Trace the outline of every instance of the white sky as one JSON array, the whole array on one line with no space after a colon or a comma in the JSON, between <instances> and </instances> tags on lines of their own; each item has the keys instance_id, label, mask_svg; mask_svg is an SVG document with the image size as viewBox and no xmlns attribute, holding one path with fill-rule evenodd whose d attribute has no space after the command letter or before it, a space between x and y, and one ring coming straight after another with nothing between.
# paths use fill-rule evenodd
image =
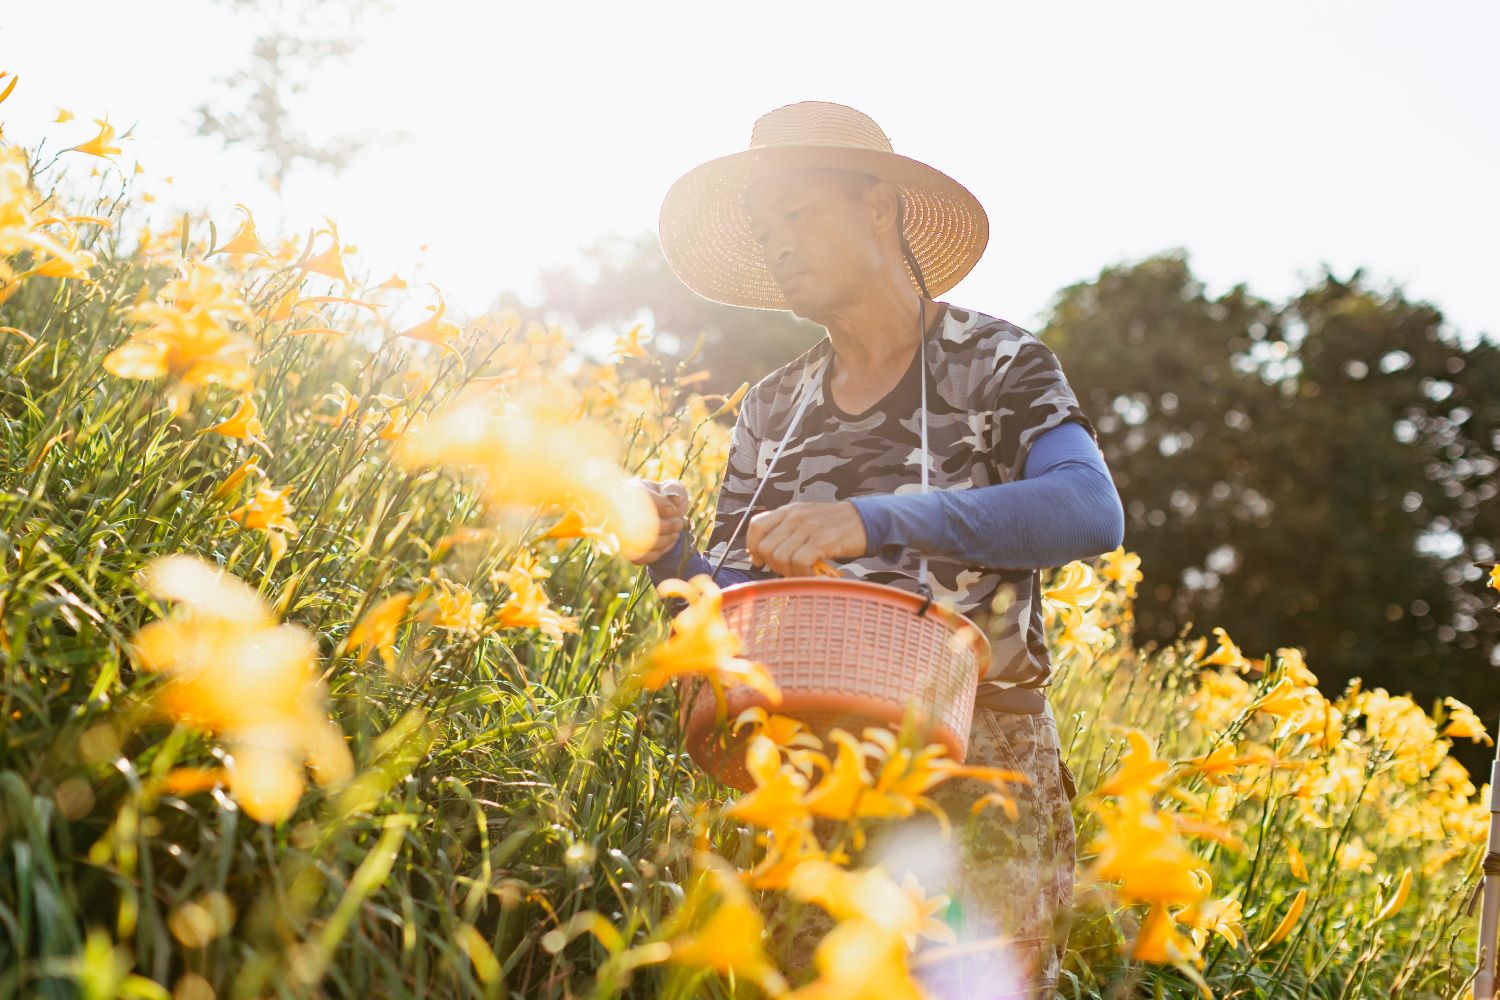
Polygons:
<instances>
[{"instance_id":1,"label":"white sky","mask_svg":"<svg viewBox=\"0 0 1500 1000\"><path fill-rule=\"evenodd\" d=\"M82 142L105 111L120 131L137 126L120 160L143 162L164 223L174 206L207 206L226 235L238 222L234 201L248 203L266 235L305 231L330 214L379 279L391 270L440 284L459 316L481 309L506 286L528 293L537 268L570 259L599 232L654 232L661 198L674 179L700 161L744 148L759 114L804 99L840 101L872 115L902 153L929 162L971 188L990 213L992 240L976 269L944 298L1036 329L1053 292L1110 264L1179 246L1215 295L1244 280L1259 295L1284 297L1327 262L1343 277L1356 265L1438 305L1462 332L1500 335L1496 234L1500 232L1500 4L1356 2L910 3L513 3L401 0L363 25L367 43L358 56L319 75L299 112L320 130L410 130L409 143L373 150L341 177L304 168L277 198L258 181L249 157L192 134L192 107L246 59L250 25L223 0L7 2L0 16L0 67L19 74L18 89L0 109L8 138L29 145L46 134L54 147ZM76 121L48 125L58 105L74 111Z\"/></svg>"}]
</instances>

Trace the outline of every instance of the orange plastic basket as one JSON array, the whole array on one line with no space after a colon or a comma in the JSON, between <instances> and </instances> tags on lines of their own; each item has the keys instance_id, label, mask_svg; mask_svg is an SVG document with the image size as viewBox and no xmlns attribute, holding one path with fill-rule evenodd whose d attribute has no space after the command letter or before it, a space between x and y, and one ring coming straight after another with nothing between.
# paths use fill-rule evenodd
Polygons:
<instances>
[{"instance_id":1,"label":"orange plastic basket","mask_svg":"<svg viewBox=\"0 0 1500 1000\"><path fill-rule=\"evenodd\" d=\"M856 736L870 724L898 730L909 711L922 742L942 742L955 760L964 760L979 676L990 655L989 639L970 619L915 594L882 584L844 578L801 576L743 582L723 589L721 607L726 623L741 639L743 657L763 663L784 696L779 707L747 685L726 686L726 726L716 727L716 704L711 684L694 677L683 695L682 725L688 752L701 768L729 786L748 791L754 786L744 766L744 748L751 726L735 737L728 732L736 716L751 705L801 720L826 743L828 731L837 726Z\"/></svg>"}]
</instances>

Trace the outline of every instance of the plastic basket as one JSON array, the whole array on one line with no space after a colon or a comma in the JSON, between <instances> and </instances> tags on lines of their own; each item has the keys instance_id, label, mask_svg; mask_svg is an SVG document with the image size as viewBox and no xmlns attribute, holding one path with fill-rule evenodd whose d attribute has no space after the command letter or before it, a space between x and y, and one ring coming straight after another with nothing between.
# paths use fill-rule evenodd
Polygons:
<instances>
[{"instance_id":1,"label":"plastic basket","mask_svg":"<svg viewBox=\"0 0 1500 1000\"><path fill-rule=\"evenodd\" d=\"M742 684L726 687L726 726L717 727L713 686L695 677L683 694L682 724L688 752L699 767L729 786L748 791L754 786L742 759L751 726L735 737L728 732L737 714L752 705L801 720L826 743L828 731L837 726L857 736L868 725L882 725L898 730L909 711L922 742L942 742L955 760L964 760L978 681L991 652L984 632L966 617L917 595L891 586L846 578L806 576L744 582L723 589L721 607L726 624L741 638L741 656L764 664L783 694L782 704L773 706L764 695Z\"/></svg>"}]
</instances>

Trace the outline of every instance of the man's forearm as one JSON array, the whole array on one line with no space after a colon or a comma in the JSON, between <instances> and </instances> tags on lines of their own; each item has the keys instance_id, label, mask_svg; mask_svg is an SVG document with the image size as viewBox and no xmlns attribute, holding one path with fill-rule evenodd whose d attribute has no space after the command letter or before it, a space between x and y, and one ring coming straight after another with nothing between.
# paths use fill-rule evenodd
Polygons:
<instances>
[{"instance_id":1,"label":"man's forearm","mask_svg":"<svg viewBox=\"0 0 1500 1000\"><path fill-rule=\"evenodd\" d=\"M1120 498L1096 445L1081 426L1069 422L1054 428L1037 440L1026 462L1026 478L1013 482L968 489L933 490L928 493L880 494L851 498L870 538L868 551L896 558L903 548L964 559L979 565L997 568L1048 568L1111 551L1123 543L1124 513Z\"/></svg>"},{"instance_id":2,"label":"man's forearm","mask_svg":"<svg viewBox=\"0 0 1500 1000\"><path fill-rule=\"evenodd\" d=\"M987 567L1020 569L1056 567L1076 559L1091 558L1120 546L1123 534L1123 511L1112 481L1089 466L1069 464L1036 478L972 489L933 490L926 494L887 494L853 498L872 538L871 551L895 555L903 548L959 558Z\"/></svg>"}]
</instances>

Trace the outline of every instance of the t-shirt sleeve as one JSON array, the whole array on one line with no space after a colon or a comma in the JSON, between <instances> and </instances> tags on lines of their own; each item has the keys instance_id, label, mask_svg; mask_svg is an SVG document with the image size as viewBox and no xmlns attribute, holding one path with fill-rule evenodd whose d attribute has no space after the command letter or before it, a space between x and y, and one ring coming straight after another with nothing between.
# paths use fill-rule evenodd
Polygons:
<instances>
[{"instance_id":1,"label":"t-shirt sleeve","mask_svg":"<svg viewBox=\"0 0 1500 1000\"><path fill-rule=\"evenodd\" d=\"M716 505L714 521L704 553L711 566L717 567L732 533L739 527L722 566L749 572L756 569L751 563L745 544L749 523L740 528L739 522L754 493L757 483L756 469L761 437L755 418L758 410L753 393L747 393L737 413Z\"/></svg>"},{"instance_id":2,"label":"t-shirt sleeve","mask_svg":"<svg viewBox=\"0 0 1500 1000\"><path fill-rule=\"evenodd\" d=\"M1053 351L1033 335L1028 334L1009 358L998 360L998 388L993 394L993 416L988 445L1007 483L1023 479L1026 460L1032 444L1048 430L1070 421L1079 422L1088 432L1097 447L1099 442L1097 430L1083 410Z\"/></svg>"}]
</instances>

